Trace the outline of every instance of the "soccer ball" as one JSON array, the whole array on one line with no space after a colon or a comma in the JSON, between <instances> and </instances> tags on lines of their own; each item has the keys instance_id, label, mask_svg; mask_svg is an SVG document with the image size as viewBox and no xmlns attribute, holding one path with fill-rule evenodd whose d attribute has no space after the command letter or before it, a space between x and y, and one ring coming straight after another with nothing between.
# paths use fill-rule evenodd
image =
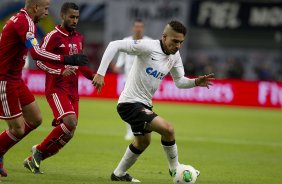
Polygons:
<instances>
[{"instance_id":1,"label":"soccer ball","mask_svg":"<svg viewBox=\"0 0 282 184\"><path fill-rule=\"evenodd\" d=\"M179 164L176 169L175 174L173 178L173 183L176 184L195 184L196 181L198 176L198 171L196 171L196 169L190 165Z\"/></svg>"}]
</instances>

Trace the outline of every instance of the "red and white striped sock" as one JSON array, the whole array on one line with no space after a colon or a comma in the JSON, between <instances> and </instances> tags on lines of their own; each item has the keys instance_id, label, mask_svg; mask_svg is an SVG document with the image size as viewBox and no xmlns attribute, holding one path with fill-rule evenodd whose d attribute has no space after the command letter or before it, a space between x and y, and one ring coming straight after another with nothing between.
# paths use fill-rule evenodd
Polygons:
<instances>
[{"instance_id":1,"label":"red and white striped sock","mask_svg":"<svg viewBox=\"0 0 282 184\"><path fill-rule=\"evenodd\" d=\"M59 124L61 125L56 126L42 142L36 147L39 151L43 153L43 159L45 159L55 154L63 147L64 147L67 142L72 138L72 134L73 128L69 126L64 123Z\"/></svg>"},{"instance_id":2,"label":"red and white striped sock","mask_svg":"<svg viewBox=\"0 0 282 184\"><path fill-rule=\"evenodd\" d=\"M2 156L13 146L20 140L22 139L18 138L8 130L6 130L4 131L0 134L0 156Z\"/></svg>"}]
</instances>

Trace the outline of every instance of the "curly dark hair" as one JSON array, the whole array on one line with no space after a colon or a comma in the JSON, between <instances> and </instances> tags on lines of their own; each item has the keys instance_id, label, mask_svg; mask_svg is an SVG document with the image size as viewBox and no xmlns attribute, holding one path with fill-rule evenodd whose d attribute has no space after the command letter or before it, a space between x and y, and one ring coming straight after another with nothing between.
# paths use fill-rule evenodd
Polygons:
<instances>
[{"instance_id":1,"label":"curly dark hair","mask_svg":"<svg viewBox=\"0 0 282 184\"><path fill-rule=\"evenodd\" d=\"M173 20L168 23L173 30L179 33L182 33L185 37L186 33L186 28L181 22L174 20Z\"/></svg>"}]
</instances>

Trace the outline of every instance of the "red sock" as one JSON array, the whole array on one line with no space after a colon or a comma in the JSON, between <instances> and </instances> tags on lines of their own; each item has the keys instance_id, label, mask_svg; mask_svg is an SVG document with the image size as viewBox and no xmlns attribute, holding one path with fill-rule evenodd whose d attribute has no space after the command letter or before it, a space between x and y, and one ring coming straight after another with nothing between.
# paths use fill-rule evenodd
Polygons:
<instances>
[{"instance_id":1,"label":"red sock","mask_svg":"<svg viewBox=\"0 0 282 184\"><path fill-rule=\"evenodd\" d=\"M36 147L39 151L43 153L43 159L45 159L57 153L72 137L72 132L71 134L72 128L65 124L66 123L61 123L61 124L55 127L50 133L43 141L43 142Z\"/></svg>"},{"instance_id":2,"label":"red sock","mask_svg":"<svg viewBox=\"0 0 282 184\"><path fill-rule=\"evenodd\" d=\"M20 138L11 133L9 130L3 131L0 135L0 156L2 156L13 146L28 134L37 127L34 127L34 126L27 122L25 122L25 131L24 135Z\"/></svg>"},{"instance_id":3,"label":"red sock","mask_svg":"<svg viewBox=\"0 0 282 184\"><path fill-rule=\"evenodd\" d=\"M14 135L8 130L6 130L4 131L0 134L0 156L2 156L13 146L21 139L18 138Z\"/></svg>"}]
</instances>

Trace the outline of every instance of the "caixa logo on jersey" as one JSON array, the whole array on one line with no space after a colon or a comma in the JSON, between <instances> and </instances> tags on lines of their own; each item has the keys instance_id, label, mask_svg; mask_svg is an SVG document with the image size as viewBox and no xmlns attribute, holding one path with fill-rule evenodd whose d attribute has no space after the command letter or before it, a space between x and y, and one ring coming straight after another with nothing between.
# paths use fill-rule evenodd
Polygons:
<instances>
[{"instance_id":1,"label":"caixa logo on jersey","mask_svg":"<svg viewBox=\"0 0 282 184\"><path fill-rule=\"evenodd\" d=\"M157 70L153 69L152 67L148 67L147 69L146 67L146 73L154 77L154 78L162 80L165 76L166 75L162 73Z\"/></svg>"}]
</instances>

